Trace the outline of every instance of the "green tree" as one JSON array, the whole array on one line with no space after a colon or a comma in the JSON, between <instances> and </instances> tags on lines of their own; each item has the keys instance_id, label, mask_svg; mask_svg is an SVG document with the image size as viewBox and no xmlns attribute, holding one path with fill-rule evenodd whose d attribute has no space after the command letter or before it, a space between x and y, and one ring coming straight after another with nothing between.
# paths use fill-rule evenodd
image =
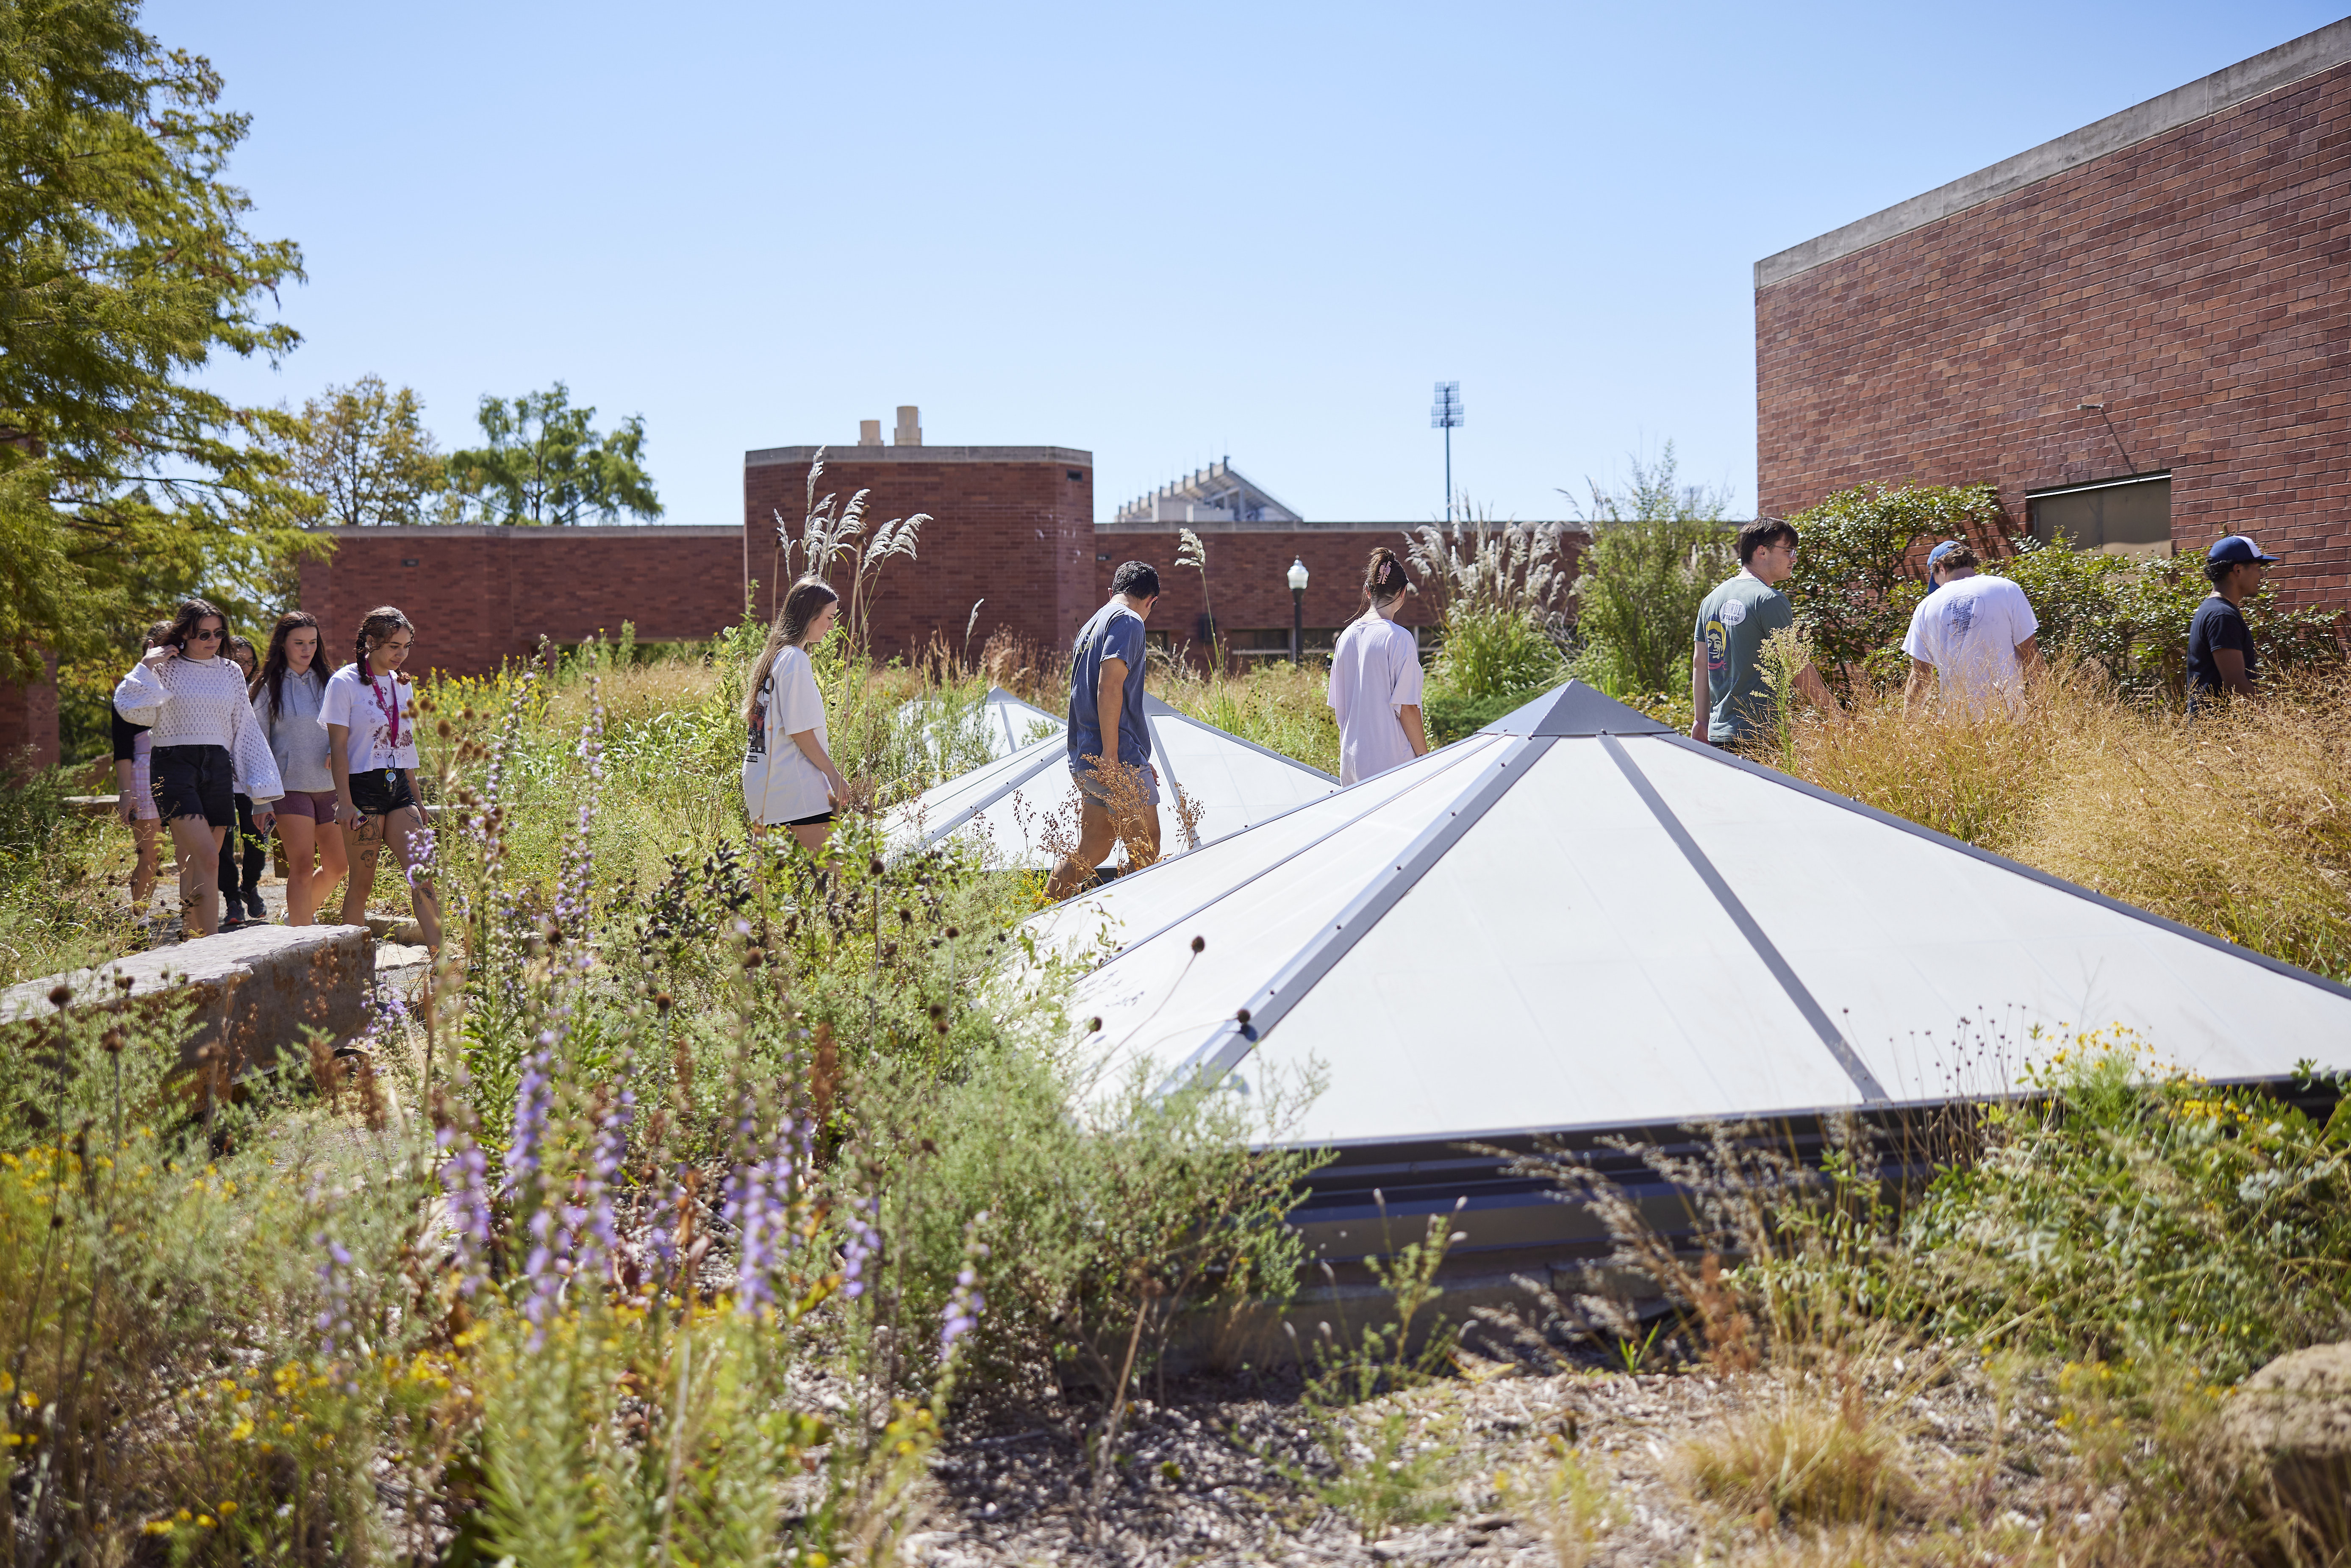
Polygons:
<instances>
[{"instance_id":1,"label":"green tree","mask_svg":"<svg viewBox=\"0 0 2351 1568\"><path fill-rule=\"evenodd\" d=\"M249 198L221 177L249 121L216 109L222 79L204 59L162 47L138 27L133 0L11 0L0 16L0 679L35 679L47 655L93 655L144 617L149 595L198 589L237 602L319 542L303 534L264 437L285 429L287 414L239 408L190 382L218 350L277 361L299 341L292 329L261 315L281 284L301 278L299 250L290 242L256 240L243 226Z\"/></svg>"},{"instance_id":2,"label":"green tree","mask_svg":"<svg viewBox=\"0 0 2351 1568\"><path fill-rule=\"evenodd\" d=\"M271 444L286 461L287 481L300 495L297 503L308 520L346 527L410 525L431 521L448 485L447 465L422 421L422 402L411 388L390 389L381 376L367 373L347 387L329 387L321 397L308 401L292 429L273 435Z\"/></svg>"},{"instance_id":3,"label":"green tree","mask_svg":"<svg viewBox=\"0 0 2351 1568\"><path fill-rule=\"evenodd\" d=\"M623 512L651 521L664 511L640 460L645 438L643 416L630 416L609 434L599 434L593 427L594 407L571 407L566 384L559 381L550 390L508 400L485 395L476 413L486 444L451 455L447 464L454 487L490 521L505 524L572 525L591 514L607 522Z\"/></svg>"},{"instance_id":4,"label":"green tree","mask_svg":"<svg viewBox=\"0 0 2351 1568\"><path fill-rule=\"evenodd\" d=\"M1572 591L1577 606L1576 626L1584 647L1576 666L1579 676L1617 695L1670 694L1687 689L1691 643L1698 610L1708 591L1738 569L1730 534L1723 520L1729 498L1708 487L1677 485L1675 448L1669 440L1655 466L1631 461L1632 485L1622 492L1607 492L1588 478L1589 509L1570 497L1590 535Z\"/></svg>"}]
</instances>

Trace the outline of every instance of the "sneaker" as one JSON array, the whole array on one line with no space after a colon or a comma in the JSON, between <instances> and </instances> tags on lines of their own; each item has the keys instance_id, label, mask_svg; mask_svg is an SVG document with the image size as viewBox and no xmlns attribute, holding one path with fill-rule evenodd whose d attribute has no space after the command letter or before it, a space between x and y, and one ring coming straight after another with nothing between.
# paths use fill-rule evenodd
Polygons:
<instances>
[{"instance_id":1,"label":"sneaker","mask_svg":"<svg viewBox=\"0 0 2351 1568\"><path fill-rule=\"evenodd\" d=\"M248 918L255 923L266 923L268 918L266 908L257 889L248 889L243 896Z\"/></svg>"},{"instance_id":2,"label":"sneaker","mask_svg":"<svg viewBox=\"0 0 2351 1568\"><path fill-rule=\"evenodd\" d=\"M248 923L242 915L232 913L225 915L218 926L218 932L224 934L242 929Z\"/></svg>"}]
</instances>

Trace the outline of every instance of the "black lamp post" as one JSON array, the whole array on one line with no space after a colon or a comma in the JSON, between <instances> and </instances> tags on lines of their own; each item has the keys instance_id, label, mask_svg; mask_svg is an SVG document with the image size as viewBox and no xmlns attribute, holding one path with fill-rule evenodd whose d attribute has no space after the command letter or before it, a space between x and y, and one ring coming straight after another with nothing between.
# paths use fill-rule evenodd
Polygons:
<instances>
[{"instance_id":1,"label":"black lamp post","mask_svg":"<svg viewBox=\"0 0 2351 1568\"><path fill-rule=\"evenodd\" d=\"M1287 571L1287 581L1293 597L1293 633L1291 644L1291 658L1294 665L1301 663L1303 632L1302 621L1302 598L1309 580L1309 573L1301 558L1294 558L1292 566Z\"/></svg>"}]
</instances>

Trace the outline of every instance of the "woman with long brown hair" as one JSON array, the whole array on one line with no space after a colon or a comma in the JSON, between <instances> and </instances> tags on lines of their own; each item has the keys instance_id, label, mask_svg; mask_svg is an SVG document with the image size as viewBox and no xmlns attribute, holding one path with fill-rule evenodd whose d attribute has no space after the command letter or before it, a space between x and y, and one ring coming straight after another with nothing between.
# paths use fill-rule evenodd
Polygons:
<instances>
[{"instance_id":1,"label":"woman with long brown hair","mask_svg":"<svg viewBox=\"0 0 2351 1568\"><path fill-rule=\"evenodd\" d=\"M1363 612L1342 632L1333 652L1326 701L1336 711L1341 735L1341 784L1352 784L1412 760L1428 750L1421 712L1422 675L1416 634L1395 621L1411 584L1403 564L1393 550L1384 546L1373 549L1364 573Z\"/></svg>"},{"instance_id":2,"label":"woman with long brown hair","mask_svg":"<svg viewBox=\"0 0 2351 1568\"><path fill-rule=\"evenodd\" d=\"M235 825L235 783L242 779L255 802L256 825L266 832L274 820L273 804L282 792L274 759L254 720L242 672L222 653L228 635L224 614L203 599L182 601L168 634L117 685L113 705L125 719L152 726L152 787L160 816L172 833L179 861L184 931L189 937L209 936L219 925L218 860L226 832Z\"/></svg>"},{"instance_id":3,"label":"woman with long brown hair","mask_svg":"<svg viewBox=\"0 0 2351 1568\"><path fill-rule=\"evenodd\" d=\"M414 627L399 609L383 605L364 617L356 638L354 662L336 671L327 684L318 720L329 736L329 764L338 795L337 820L349 822L350 877L340 912L341 925L363 925L382 843L390 842L410 884L412 907L426 946L437 954L442 936L436 895L423 868L430 842L413 779L419 762L415 743L413 685L400 669L413 644Z\"/></svg>"},{"instance_id":4,"label":"woman with long brown hair","mask_svg":"<svg viewBox=\"0 0 2351 1568\"><path fill-rule=\"evenodd\" d=\"M327 685L320 628L312 615L298 610L282 614L274 628L260 670L249 690L255 715L277 760L286 792L278 803L276 830L286 856L287 925L310 926L325 895L346 873L348 862L339 813L339 791L329 761L330 737L319 720Z\"/></svg>"},{"instance_id":5,"label":"woman with long brown hair","mask_svg":"<svg viewBox=\"0 0 2351 1568\"><path fill-rule=\"evenodd\" d=\"M743 718L748 738L742 776L746 809L756 833L777 824L788 827L799 845L813 853L826 843L837 809L848 800L848 785L830 757L822 697L809 653L831 631L839 612L838 593L820 580L809 577L792 586L748 676Z\"/></svg>"}]
</instances>

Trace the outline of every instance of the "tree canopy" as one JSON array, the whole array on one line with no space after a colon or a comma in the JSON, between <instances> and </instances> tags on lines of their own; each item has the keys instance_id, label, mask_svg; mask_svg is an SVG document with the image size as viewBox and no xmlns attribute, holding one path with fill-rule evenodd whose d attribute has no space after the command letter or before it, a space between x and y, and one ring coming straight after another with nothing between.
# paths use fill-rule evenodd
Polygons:
<instances>
[{"instance_id":1,"label":"tree canopy","mask_svg":"<svg viewBox=\"0 0 2351 1568\"><path fill-rule=\"evenodd\" d=\"M411 525L435 520L434 508L448 488L447 465L422 421L422 401L410 387L389 388L381 376L370 373L347 387L329 386L322 396L308 402L292 429L272 439L287 464L287 477L301 497L298 505L307 521L354 527Z\"/></svg>"},{"instance_id":2,"label":"tree canopy","mask_svg":"<svg viewBox=\"0 0 2351 1568\"><path fill-rule=\"evenodd\" d=\"M298 247L246 232L249 198L222 175L249 121L216 108L223 82L205 59L163 47L139 27L131 0L16 0L0 12L0 678L35 679L46 654L89 653L120 636L158 596L200 589L235 602L309 548L264 436L283 430L289 415L238 407L191 382L218 350L277 361L299 341L292 328L264 316L281 285L302 277Z\"/></svg>"},{"instance_id":3,"label":"tree canopy","mask_svg":"<svg viewBox=\"0 0 2351 1568\"><path fill-rule=\"evenodd\" d=\"M448 464L453 486L490 522L531 525L572 525L590 515L608 522L623 512L651 521L664 510L640 459L645 438L643 416L631 415L608 434L596 433L594 407L572 407L567 385L559 380L549 391L507 399L485 395L476 413L486 444L451 455Z\"/></svg>"}]
</instances>

